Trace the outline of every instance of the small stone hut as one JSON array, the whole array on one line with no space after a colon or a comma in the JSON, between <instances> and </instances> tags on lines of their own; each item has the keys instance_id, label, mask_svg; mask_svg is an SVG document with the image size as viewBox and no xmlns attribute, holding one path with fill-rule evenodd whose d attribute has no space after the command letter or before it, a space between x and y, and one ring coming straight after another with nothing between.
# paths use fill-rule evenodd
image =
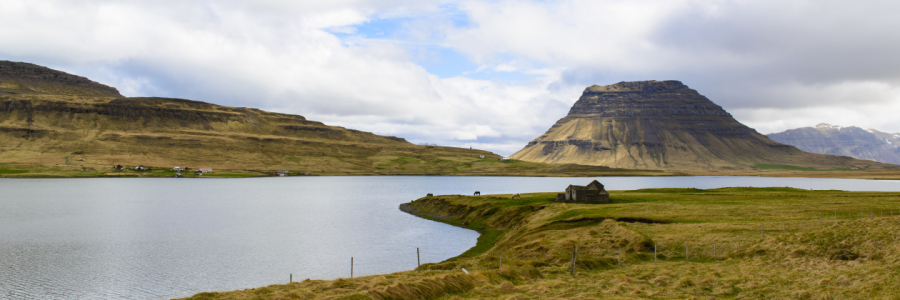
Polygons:
<instances>
[{"instance_id":1,"label":"small stone hut","mask_svg":"<svg viewBox=\"0 0 900 300\"><path fill-rule=\"evenodd\" d=\"M585 186L569 185L566 189L565 193L558 194L555 202L578 203L610 203L609 194L601 183L595 180Z\"/></svg>"}]
</instances>

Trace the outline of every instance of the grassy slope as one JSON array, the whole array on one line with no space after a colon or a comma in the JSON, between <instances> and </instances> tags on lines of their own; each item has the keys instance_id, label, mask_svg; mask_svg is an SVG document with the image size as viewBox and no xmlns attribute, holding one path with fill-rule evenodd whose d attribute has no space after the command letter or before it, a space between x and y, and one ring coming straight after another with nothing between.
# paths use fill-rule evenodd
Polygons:
<instances>
[{"instance_id":1,"label":"grassy slope","mask_svg":"<svg viewBox=\"0 0 900 300\"><path fill-rule=\"evenodd\" d=\"M602 297L621 298L799 298L803 299L894 298L896 293L890 288L900 284L900 247L896 232L900 231L900 193L813 191L784 188L725 188L709 190L687 189L660 189L611 192L612 204L593 205L554 203L548 201L554 193L527 194L521 199L511 200L508 195L427 197L411 202L420 215L451 224L479 230L485 233L474 248L460 256L441 263L423 265L420 270L332 281L311 281L224 293L200 293L193 299L402 299L447 298L539 299L554 298L589 299ZM576 246L579 251L574 276L569 274L571 251ZM685 243L690 243L691 261L685 261ZM617 252L623 250L623 267L617 268ZM653 245L658 245L659 263L653 261ZM503 267L498 269L498 257L502 251ZM471 274L462 274L461 267L469 270Z\"/></svg>"},{"instance_id":2,"label":"grassy slope","mask_svg":"<svg viewBox=\"0 0 900 300\"><path fill-rule=\"evenodd\" d=\"M254 109L230 107L179 99L104 97L92 96L29 94L0 95L0 168L11 170L0 173L1 177L170 176L163 173L144 173L112 172L112 165L145 166L157 169L169 169L175 166L224 170L230 176L271 176L275 170L290 170L293 175L497 175L534 176L671 175L672 172L612 169L603 167L535 163L516 161L499 161L500 156L483 150L415 145L398 138L382 136L307 120L301 116L272 113Z\"/></svg>"}]
</instances>

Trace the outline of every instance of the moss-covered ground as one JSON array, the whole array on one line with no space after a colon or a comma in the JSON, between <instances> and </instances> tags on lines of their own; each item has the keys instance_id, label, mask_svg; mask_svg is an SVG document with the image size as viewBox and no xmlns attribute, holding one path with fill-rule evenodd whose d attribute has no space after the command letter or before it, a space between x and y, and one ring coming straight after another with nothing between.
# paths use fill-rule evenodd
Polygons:
<instances>
[{"instance_id":1,"label":"moss-covered ground","mask_svg":"<svg viewBox=\"0 0 900 300\"><path fill-rule=\"evenodd\" d=\"M523 194L521 199L511 199L509 195L464 196L452 195L421 198L411 203L417 214L427 218L480 231L483 235L476 246L460 256L439 263L422 265L417 270L333 281L311 280L233 292L208 292L195 295L192 299L594 299L598 298L709 299L716 298L759 299L897 299L895 287L900 285L900 193L824 191L815 191L786 188L723 188L710 190L688 189L650 189L631 191L611 191L611 204L579 204L550 202L556 193ZM573 251L576 256L572 269Z\"/></svg>"}]
</instances>

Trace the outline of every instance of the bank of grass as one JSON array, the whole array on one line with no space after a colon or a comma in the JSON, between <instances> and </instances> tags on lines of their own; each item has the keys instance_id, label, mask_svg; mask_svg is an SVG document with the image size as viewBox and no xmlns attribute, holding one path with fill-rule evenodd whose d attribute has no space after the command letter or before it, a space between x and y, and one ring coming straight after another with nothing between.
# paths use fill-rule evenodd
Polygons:
<instances>
[{"instance_id":1,"label":"bank of grass","mask_svg":"<svg viewBox=\"0 0 900 300\"><path fill-rule=\"evenodd\" d=\"M804 171L822 171L814 168L795 166L789 165L769 164L755 164L754 167L759 169L778 170Z\"/></svg>"},{"instance_id":2,"label":"bank of grass","mask_svg":"<svg viewBox=\"0 0 900 300\"><path fill-rule=\"evenodd\" d=\"M0 177L15 178L91 178L102 177L125 178L165 178L174 177L179 173L184 178L240 178L270 176L274 176L274 172L263 170L222 170L201 175L190 171L177 172L171 169L160 167L149 167L149 170L139 171L135 170L131 167L120 170L116 170L112 168L105 168L100 170L92 168L83 168L78 166L68 165L64 165L51 168L46 167L22 166L14 168L0 168Z\"/></svg>"},{"instance_id":3,"label":"bank of grass","mask_svg":"<svg viewBox=\"0 0 900 300\"><path fill-rule=\"evenodd\" d=\"M30 170L16 169L8 169L0 168L0 174L19 174L28 173L29 171Z\"/></svg>"},{"instance_id":4,"label":"bank of grass","mask_svg":"<svg viewBox=\"0 0 900 300\"><path fill-rule=\"evenodd\" d=\"M240 291L196 294L192 299L553 299L644 298L671 299L698 298L801 299L896 298L893 287L900 285L900 242L900 193L817 191L788 188L750 188L735 187L715 189L649 189L630 191L611 191L611 204L575 204L549 202L557 193L523 194L521 199L511 199L509 195L462 196L450 195L421 198L411 203L417 213L431 219L483 232L477 245L462 255L440 263L422 265L418 270L332 281L312 280ZM577 249L574 275L570 274L573 249ZM622 264L619 268L619 250L622 254ZM687 249L690 253L690 261L684 256Z\"/></svg>"},{"instance_id":5,"label":"bank of grass","mask_svg":"<svg viewBox=\"0 0 900 300\"><path fill-rule=\"evenodd\" d=\"M404 156L383 156L344 158L339 159L326 157L300 159L296 157L285 158L289 165L277 164L269 167L247 163L251 168L234 168L240 165L223 168L214 167L214 172L202 176L224 178L272 176L279 170L287 170L291 176L317 175L324 176L365 175L467 176L651 176L672 176L685 175L684 173L653 170L638 170L618 169L598 166L562 165L514 161L500 161L496 159L481 158L433 156L425 152L416 158ZM201 163L182 163L167 165L148 163L125 164L113 157L92 157L77 164L48 164L58 159L48 159L47 162L23 163L8 167L0 165L0 177L166 177L174 177L176 172L170 169L174 166L190 166L194 169L208 166ZM134 171L134 166L143 166L154 171ZM114 165L125 165L125 170L113 170ZM193 177L193 173L188 171L180 173L186 177ZM293 162L303 162L305 165L298 165Z\"/></svg>"}]
</instances>

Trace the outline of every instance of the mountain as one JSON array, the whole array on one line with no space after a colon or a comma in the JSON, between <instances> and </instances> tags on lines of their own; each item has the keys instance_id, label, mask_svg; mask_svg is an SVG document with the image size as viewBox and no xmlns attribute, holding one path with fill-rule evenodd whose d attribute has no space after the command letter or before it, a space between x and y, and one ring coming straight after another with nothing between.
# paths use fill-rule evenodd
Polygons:
<instances>
[{"instance_id":1,"label":"mountain","mask_svg":"<svg viewBox=\"0 0 900 300\"><path fill-rule=\"evenodd\" d=\"M163 171L175 167L214 168L213 176L246 176L271 175L277 170L288 170L292 174L317 174L467 175L592 176L607 174L620 175L662 175L662 172L625 170L573 164L562 165L498 160L502 157L484 150L426 145L415 145L400 137L386 136L325 124L297 115L269 112L253 108L231 107L186 99L147 97L124 97L116 89L82 77L28 63L0 61L0 176L33 177L59 176L64 177L123 176L172 176L174 172ZM111 171L115 165L151 167L154 171L149 172Z\"/></svg>"},{"instance_id":2,"label":"mountain","mask_svg":"<svg viewBox=\"0 0 900 300\"><path fill-rule=\"evenodd\" d=\"M565 117L559 120L544 134L530 142L510 158L528 161L551 163L573 163L624 168L647 169L704 170L740 170L777 167L794 168L845 168L870 166L876 168L885 167L879 164L843 157L811 154L774 141L735 120L729 113L696 91L678 81L641 81L637 82L623 82L606 86L593 85L587 88Z\"/></svg>"},{"instance_id":3,"label":"mountain","mask_svg":"<svg viewBox=\"0 0 900 300\"><path fill-rule=\"evenodd\" d=\"M869 160L893 164L900 164L900 133L886 133L871 129L864 129L852 126L848 127L837 126L823 123L813 127L806 127L788 130L779 133L767 134L769 138L778 142L794 146L804 151L815 153L848 156L860 159Z\"/></svg>"},{"instance_id":4,"label":"mountain","mask_svg":"<svg viewBox=\"0 0 900 300\"><path fill-rule=\"evenodd\" d=\"M28 95L49 94L124 98L117 89L90 80L84 77L73 75L30 63L4 61L0 61L0 95L19 95L24 94Z\"/></svg>"}]
</instances>

